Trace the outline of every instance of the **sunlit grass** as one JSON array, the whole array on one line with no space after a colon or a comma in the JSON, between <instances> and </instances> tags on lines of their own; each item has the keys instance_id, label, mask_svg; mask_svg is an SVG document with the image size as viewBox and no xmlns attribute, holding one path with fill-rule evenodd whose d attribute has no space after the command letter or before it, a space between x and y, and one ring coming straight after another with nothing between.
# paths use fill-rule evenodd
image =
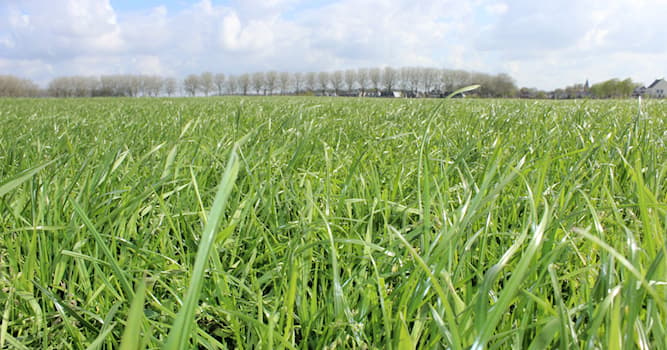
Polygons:
<instances>
[{"instance_id":1,"label":"sunlit grass","mask_svg":"<svg viewBox=\"0 0 667 350\"><path fill-rule=\"evenodd\" d=\"M140 99L0 100L0 306L0 348L191 348L447 348L458 349L551 348L667 348L667 179L667 105L662 101L645 101L643 106L624 101L396 100L305 98L204 98L200 99Z\"/></svg>"}]
</instances>

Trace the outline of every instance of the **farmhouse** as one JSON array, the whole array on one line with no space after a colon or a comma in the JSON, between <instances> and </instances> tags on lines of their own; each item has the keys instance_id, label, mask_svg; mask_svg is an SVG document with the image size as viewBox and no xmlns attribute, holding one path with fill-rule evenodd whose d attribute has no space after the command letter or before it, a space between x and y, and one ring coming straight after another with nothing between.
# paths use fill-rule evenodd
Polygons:
<instances>
[{"instance_id":1,"label":"farmhouse","mask_svg":"<svg viewBox=\"0 0 667 350\"><path fill-rule=\"evenodd\" d=\"M650 86L649 86L644 90L645 94L651 97L658 98L664 98L667 94L667 81L663 78L655 80Z\"/></svg>"}]
</instances>

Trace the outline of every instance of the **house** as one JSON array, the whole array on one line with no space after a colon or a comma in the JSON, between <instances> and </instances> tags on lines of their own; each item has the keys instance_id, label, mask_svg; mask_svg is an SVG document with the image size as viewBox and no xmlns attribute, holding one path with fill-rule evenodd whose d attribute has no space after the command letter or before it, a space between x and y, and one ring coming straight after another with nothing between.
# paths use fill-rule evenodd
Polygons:
<instances>
[{"instance_id":1,"label":"house","mask_svg":"<svg viewBox=\"0 0 667 350\"><path fill-rule=\"evenodd\" d=\"M648 96L656 98L663 98L667 96L667 81L663 78L659 79L657 79L649 86L645 89L645 92Z\"/></svg>"}]
</instances>

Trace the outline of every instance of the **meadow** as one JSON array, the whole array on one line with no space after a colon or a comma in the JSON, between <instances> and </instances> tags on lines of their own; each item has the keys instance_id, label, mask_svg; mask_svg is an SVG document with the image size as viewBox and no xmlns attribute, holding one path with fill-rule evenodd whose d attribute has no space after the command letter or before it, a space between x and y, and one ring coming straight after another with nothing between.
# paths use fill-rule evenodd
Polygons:
<instances>
[{"instance_id":1,"label":"meadow","mask_svg":"<svg viewBox=\"0 0 667 350\"><path fill-rule=\"evenodd\" d=\"M667 349L667 102L663 100L631 101L576 101L365 99L275 97L275 98L0 99L0 348L39 349L239 348L360 349L542 349L546 348Z\"/></svg>"}]
</instances>

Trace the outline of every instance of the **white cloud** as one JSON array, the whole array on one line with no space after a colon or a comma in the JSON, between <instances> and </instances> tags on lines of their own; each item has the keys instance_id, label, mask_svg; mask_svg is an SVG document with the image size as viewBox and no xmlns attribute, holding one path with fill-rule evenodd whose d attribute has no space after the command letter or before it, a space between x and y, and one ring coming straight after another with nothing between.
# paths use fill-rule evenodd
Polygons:
<instances>
[{"instance_id":1,"label":"white cloud","mask_svg":"<svg viewBox=\"0 0 667 350\"><path fill-rule=\"evenodd\" d=\"M508 5L505 3L500 2L502 3L496 3L490 4L485 6L485 10L489 13L495 15L501 15L505 14L508 10Z\"/></svg>"},{"instance_id":2,"label":"white cloud","mask_svg":"<svg viewBox=\"0 0 667 350\"><path fill-rule=\"evenodd\" d=\"M204 0L176 9L163 6L130 11L119 11L107 0L3 0L0 8L0 68L43 82L58 75L75 74L138 73L170 74L179 76L206 71L222 72L230 74L274 69L296 71L332 70L368 66L385 66L429 65L450 68L510 73L523 85L552 88L575 83L587 78L591 80L630 76L642 80L665 74L663 61L667 55L667 48L662 44L667 36L667 27L658 25L667 9L666 0L562 1L507 0L439 1L413 0L335 0L314 2L305 0L233 0L221 3Z\"/></svg>"},{"instance_id":3,"label":"white cloud","mask_svg":"<svg viewBox=\"0 0 667 350\"><path fill-rule=\"evenodd\" d=\"M115 14L108 1L92 0L70 0L55 2L45 2L33 0L19 1L11 1L5 4L5 18L0 19L0 23L9 30L9 35L5 34L4 47L0 52L3 56L21 59L43 57L53 59L66 59L82 54L97 52L113 52L119 50L122 46L119 27L117 23Z\"/></svg>"}]
</instances>

